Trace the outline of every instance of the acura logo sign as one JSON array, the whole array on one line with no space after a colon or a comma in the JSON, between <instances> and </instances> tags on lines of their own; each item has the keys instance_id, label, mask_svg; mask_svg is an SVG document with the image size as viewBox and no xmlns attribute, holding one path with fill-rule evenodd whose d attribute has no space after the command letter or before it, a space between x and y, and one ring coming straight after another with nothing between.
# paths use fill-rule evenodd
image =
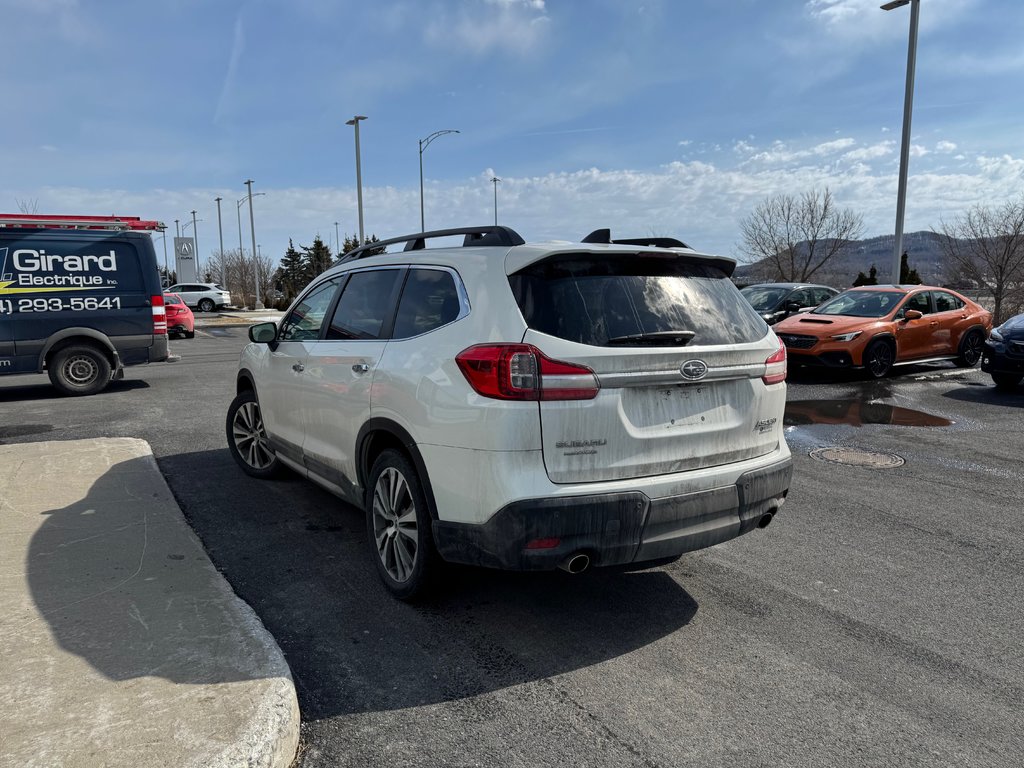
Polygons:
<instances>
[{"instance_id":1,"label":"acura logo sign","mask_svg":"<svg viewBox=\"0 0 1024 768\"><path fill-rule=\"evenodd\" d=\"M682 365L680 370L684 378L691 381L699 380L705 377L708 371L708 366L703 360L688 360Z\"/></svg>"},{"instance_id":2,"label":"acura logo sign","mask_svg":"<svg viewBox=\"0 0 1024 768\"><path fill-rule=\"evenodd\" d=\"M178 249L179 255L184 256L189 256L193 255L193 247L191 242L186 241L180 243Z\"/></svg>"}]
</instances>

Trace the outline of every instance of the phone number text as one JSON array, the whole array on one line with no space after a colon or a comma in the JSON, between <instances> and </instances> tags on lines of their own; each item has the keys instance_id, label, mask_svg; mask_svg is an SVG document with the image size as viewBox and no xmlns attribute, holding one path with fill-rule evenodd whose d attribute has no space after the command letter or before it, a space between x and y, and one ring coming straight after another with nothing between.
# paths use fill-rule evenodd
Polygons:
<instances>
[{"instance_id":1,"label":"phone number text","mask_svg":"<svg viewBox=\"0 0 1024 768\"><path fill-rule=\"evenodd\" d=\"M74 297L65 299L61 298L34 298L8 299L0 298L0 315L5 314L36 312L80 311L95 311L121 308L121 301L119 297Z\"/></svg>"}]
</instances>

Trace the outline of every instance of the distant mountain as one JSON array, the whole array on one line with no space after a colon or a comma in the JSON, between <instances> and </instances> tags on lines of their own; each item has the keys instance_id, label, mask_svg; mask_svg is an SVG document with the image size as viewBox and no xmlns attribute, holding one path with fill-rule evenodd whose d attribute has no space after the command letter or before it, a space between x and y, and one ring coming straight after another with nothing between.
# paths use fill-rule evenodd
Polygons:
<instances>
[{"instance_id":1,"label":"distant mountain","mask_svg":"<svg viewBox=\"0 0 1024 768\"><path fill-rule=\"evenodd\" d=\"M842 289L850 287L860 271L867 275L872 265L876 267L880 284L890 282L893 259L894 235L888 235L853 242L842 252L829 261L811 277L810 282L822 283ZM946 280L940 241L943 236L929 231L904 233L903 248L908 254L908 266L916 270L925 284L941 284ZM765 261L737 265L733 280L742 285L769 280L765 275ZM797 247L806 248L806 243L801 243Z\"/></svg>"}]
</instances>

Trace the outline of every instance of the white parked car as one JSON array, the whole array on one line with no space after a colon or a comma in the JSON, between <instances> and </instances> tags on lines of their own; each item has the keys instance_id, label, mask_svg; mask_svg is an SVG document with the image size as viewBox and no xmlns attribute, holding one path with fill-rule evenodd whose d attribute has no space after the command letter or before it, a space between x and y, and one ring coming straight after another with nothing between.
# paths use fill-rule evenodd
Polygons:
<instances>
[{"instance_id":1,"label":"white parked car","mask_svg":"<svg viewBox=\"0 0 1024 768\"><path fill-rule=\"evenodd\" d=\"M490 226L418 234L371 244L373 248L406 243L407 250L370 256L370 246L356 249L312 283L277 323L254 324L237 373L237 394L226 417L229 450L244 472L266 478L286 466L365 510L368 541L384 584L403 600L422 592L444 560L505 569L563 569L576 573L590 566L663 563L767 525L782 505L790 484L792 461L783 434L787 353L774 334L729 280L734 261L698 253L675 240L657 239L612 242L604 229L579 242L528 243L507 227ZM428 239L463 234L463 247L425 248Z\"/></svg>"},{"instance_id":2,"label":"white parked car","mask_svg":"<svg viewBox=\"0 0 1024 768\"><path fill-rule=\"evenodd\" d=\"M166 289L165 292L177 294L189 306L203 312L209 312L231 305L231 296L229 291L221 285L213 283L178 283Z\"/></svg>"}]
</instances>

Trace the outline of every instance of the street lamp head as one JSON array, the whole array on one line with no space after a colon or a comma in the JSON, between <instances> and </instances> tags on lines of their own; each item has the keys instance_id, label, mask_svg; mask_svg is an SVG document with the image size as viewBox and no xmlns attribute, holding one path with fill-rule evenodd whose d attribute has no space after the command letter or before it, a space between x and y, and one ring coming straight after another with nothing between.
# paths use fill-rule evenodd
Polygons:
<instances>
[{"instance_id":1,"label":"street lamp head","mask_svg":"<svg viewBox=\"0 0 1024 768\"><path fill-rule=\"evenodd\" d=\"M359 121L368 119L367 116L356 115L351 119L346 121L346 125L355 125Z\"/></svg>"},{"instance_id":2,"label":"street lamp head","mask_svg":"<svg viewBox=\"0 0 1024 768\"><path fill-rule=\"evenodd\" d=\"M893 10L908 4L912 1L910 0L893 0L890 2L888 2L880 6L881 9L886 11Z\"/></svg>"}]
</instances>

